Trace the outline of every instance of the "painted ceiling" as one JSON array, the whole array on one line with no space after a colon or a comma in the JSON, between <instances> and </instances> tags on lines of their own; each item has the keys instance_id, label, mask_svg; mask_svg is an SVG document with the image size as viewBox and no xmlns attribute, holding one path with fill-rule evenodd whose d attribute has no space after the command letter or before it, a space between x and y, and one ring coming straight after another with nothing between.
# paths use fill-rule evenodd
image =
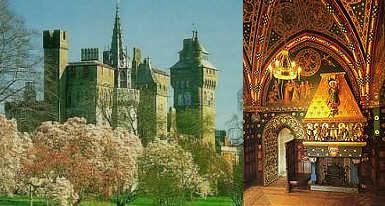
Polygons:
<instances>
[{"instance_id":1,"label":"painted ceiling","mask_svg":"<svg viewBox=\"0 0 385 206\"><path fill-rule=\"evenodd\" d=\"M377 63L384 60L381 54L385 55L384 46L384 19L383 10L385 0L244 0L243 46L244 52L243 64L244 68L244 94L245 110L257 110L263 103L264 93L271 79L267 67L279 51L286 47L290 51L303 45L316 48L326 52L342 65L353 88L355 95L363 106L371 104L379 97L375 89L381 88L382 81L380 68Z\"/></svg>"}]
</instances>

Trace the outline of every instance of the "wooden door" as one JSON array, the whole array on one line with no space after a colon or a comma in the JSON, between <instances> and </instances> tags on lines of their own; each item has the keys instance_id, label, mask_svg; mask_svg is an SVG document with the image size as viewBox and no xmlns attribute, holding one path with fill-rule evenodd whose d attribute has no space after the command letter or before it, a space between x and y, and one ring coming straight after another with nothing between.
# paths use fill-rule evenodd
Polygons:
<instances>
[{"instance_id":1,"label":"wooden door","mask_svg":"<svg viewBox=\"0 0 385 206\"><path fill-rule=\"evenodd\" d=\"M285 144L286 148L286 159L287 175L288 181L295 180L296 178L296 171L297 157L296 146L296 142L297 141L294 140L290 141Z\"/></svg>"}]
</instances>

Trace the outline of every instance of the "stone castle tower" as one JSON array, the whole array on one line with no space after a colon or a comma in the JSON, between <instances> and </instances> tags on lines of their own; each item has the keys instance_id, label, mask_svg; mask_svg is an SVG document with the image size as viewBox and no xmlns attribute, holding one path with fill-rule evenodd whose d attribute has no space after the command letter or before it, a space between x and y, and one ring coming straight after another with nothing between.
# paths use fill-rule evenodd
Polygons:
<instances>
[{"instance_id":1,"label":"stone castle tower","mask_svg":"<svg viewBox=\"0 0 385 206\"><path fill-rule=\"evenodd\" d=\"M113 105L114 105L112 113L112 125L113 125L125 128L130 127L130 125L134 128L136 135L138 130L137 113L137 104L139 104L139 91L132 87L131 73L130 69L128 52L124 42L123 34L121 26L119 4L116 5L116 10L110 50L103 52L103 63L109 65L115 69L114 78L114 88Z\"/></svg>"},{"instance_id":2,"label":"stone castle tower","mask_svg":"<svg viewBox=\"0 0 385 206\"><path fill-rule=\"evenodd\" d=\"M151 141L155 137L167 137L167 110L168 90L170 82L169 75L165 72L154 67L151 63L150 58L145 58L142 63L140 63L132 76L135 76L135 82L136 88L140 90L140 100L138 114L138 130L139 136L145 138L144 143ZM137 53L140 50L134 49Z\"/></svg>"},{"instance_id":3,"label":"stone castle tower","mask_svg":"<svg viewBox=\"0 0 385 206\"><path fill-rule=\"evenodd\" d=\"M194 31L192 38L183 39L183 48L179 53L179 61L171 67L171 84L174 90L174 106L176 110L176 121L178 133L193 135L201 138L210 144L215 145L215 112L216 108L215 103L215 94L218 76L218 70L208 61L208 53L199 41L197 31Z\"/></svg>"},{"instance_id":4,"label":"stone castle tower","mask_svg":"<svg viewBox=\"0 0 385 206\"><path fill-rule=\"evenodd\" d=\"M131 83L128 56L124 44L119 14L119 7L117 6L110 50L103 53L103 64L99 59L99 52L98 48L87 48L81 50L81 61L68 63L68 36L67 32L61 30L47 31L43 31L44 61L44 102L49 106L49 114L54 114L48 119L63 122L68 118L76 116L86 118L88 122L100 125L109 125L113 127L120 127L128 129L135 133L137 132L137 126L136 107L139 103L139 91L135 89L131 88Z\"/></svg>"},{"instance_id":5,"label":"stone castle tower","mask_svg":"<svg viewBox=\"0 0 385 206\"><path fill-rule=\"evenodd\" d=\"M91 123L126 128L137 134L142 138L150 140L157 136L167 136L167 104L169 81L169 75L165 72L154 67L151 63L149 58L142 59L140 48L133 48L132 64L130 65L128 53L124 41L118 5L115 14L111 45L109 50L103 52L103 62L99 61L99 50L95 48L86 48L81 50L81 61L68 63L68 37L63 41L64 37L68 36L66 32L58 30L44 32L44 43L45 59L46 83L49 87L45 88L47 100L60 118L55 118L54 120L64 121L68 118L76 116L84 117ZM49 64L54 66L50 75L48 68ZM50 99L57 96L58 101L54 101Z\"/></svg>"},{"instance_id":6,"label":"stone castle tower","mask_svg":"<svg viewBox=\"0 0 385 206\"><path fill-rule=\"evenodd\" d=\"M139 48L133 48L133 54L131 66L131 80L132 86L133 88L137 88L136 82L138 73L139 66L142 62L142 58L141 49Z\"/></svg>"},{"instance_id":7,"label":"stone castle tower","mask_svg":"<svg viewBox=\"0 0 385 206\"><path fill-rule=\"evenodd\" d=\"M65 110L65 100L62 94L65 93L65 73L66 67L68 63L68 49L69 45L68 38L68 33L64 31L60 30L56 30L52 31L44 31L43 34L44 62L44 91L45 103L47 107L48 120L58 121L62 121L64 117L60 115L61 111Z\"/></svg>"},{"instance_id":8,"label":"stone castle tower","mask_svg":"<svg viewBox=\"0 0 385 206\"><path fill-rule=\"evenodd\" d=\"M183 48L179 53L179 61L170 70L170 74L155 67L149 58L142 59L142 51L138 48L134 48L131 63L124 43L118 5L115 15L110 49L103 52L103 61L99 60L99 48L82 48L80 61L68 62L69 36L67 32L62 30L44 31L43 36L44 60L44 101L37 101L35 96L29 96L20 102L8 102L5 106L5 112L8 118L16 118L19 123L19 128L25 131L32 131L44 120L64 122L71 117L85 117L89 123L125 128L138 135L146 143L157 137L175 136L179 134L193 135L215 145L215 93L218 71L208 60L208 53L198 40L197 31L193 32L192 38L184 39ZM171 84L174 89L174 105L168 113L168 95L171 77ZM27 86L33 90L33 82Z\"/></svg>"}]
</instances>

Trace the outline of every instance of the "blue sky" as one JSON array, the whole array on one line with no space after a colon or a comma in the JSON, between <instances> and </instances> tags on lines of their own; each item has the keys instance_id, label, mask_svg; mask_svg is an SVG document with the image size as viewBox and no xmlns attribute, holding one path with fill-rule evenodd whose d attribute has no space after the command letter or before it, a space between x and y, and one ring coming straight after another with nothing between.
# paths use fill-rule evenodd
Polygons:
<instances>
[{"instance_id":1,"label":"blue sky","mask_svg":"<svg viewBox=\"0 0 385 206\"><path fill-rule=\"evenodd\" d=\"M225 122L235 113L240 114L237 102L237 91L241 89L242 77L242 1L238 0L120 0L122 26L126 44L132 54L132 47L141 47L143 56L150 56L153 64L165 70L172 66L178 60L177 52L181 50L183 38L191 37L194 23L198 30L198 35L205 48L211 53L210 60L221 71L219 75L219 85L217 89L217 128L225 128ZM102 50L109 46L111 40L116 0L67 0L63 1L43 0L10 0L10 6L16 13L24 18L27 26L40 32L44 30L61 28L69 32L70 40L70 61L78 61L80 57L80 48L98 47ZM41 48L41 39L38 39L39 44Z\"/></svg>"}]
</instances>

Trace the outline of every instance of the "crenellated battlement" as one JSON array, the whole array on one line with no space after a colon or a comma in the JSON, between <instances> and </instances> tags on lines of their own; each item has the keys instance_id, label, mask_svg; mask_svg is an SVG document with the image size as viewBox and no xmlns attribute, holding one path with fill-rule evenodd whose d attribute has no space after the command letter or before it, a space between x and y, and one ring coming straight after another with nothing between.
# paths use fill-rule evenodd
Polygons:
<instances>
[{"instance_id":1,"label":"crenellated battlement","mask_svg":"<svg viewBox=\"0 0 385 206\"><path fill-rule=\"evenodd\" d=\"M69 40L68 32L61 30L58 29L54 30L47 30L43 31L43 48L46 49L57 49L59 48L64 49L68 49L69 43L68 38Z\"/></svg>"}]
</instances>

